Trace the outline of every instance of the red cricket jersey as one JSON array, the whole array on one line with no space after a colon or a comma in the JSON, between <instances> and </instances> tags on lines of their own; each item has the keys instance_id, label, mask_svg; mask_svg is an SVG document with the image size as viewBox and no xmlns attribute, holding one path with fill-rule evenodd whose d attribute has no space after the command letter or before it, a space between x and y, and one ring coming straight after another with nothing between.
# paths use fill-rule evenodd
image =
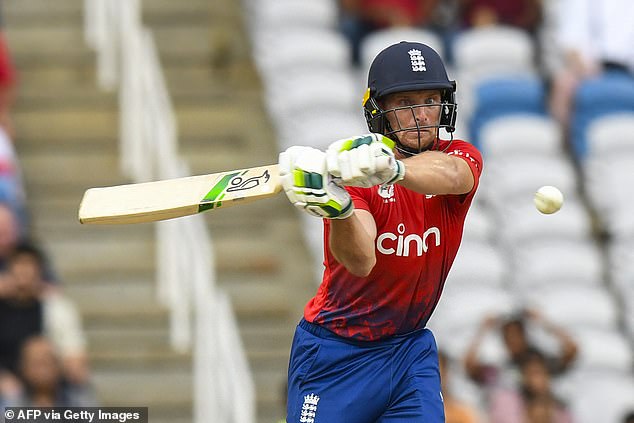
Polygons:
<instances>
[{"instance_id":1,"label":"red cricket jersey","mask_svg":"<svg viewBox=\"0 0 634 423\"><path fill-rule=\"evenodd\" d=\"M377 228L377 237L375 241L376 265L367 277L358 277L348 272L345 267L336 261L329 248L330 223L324 219L324 231L325 269L322 282L317 293L305 306L304 319L322 326L343 337L364 341L372 341L424 328L438 302L447 276L460 245L465 217L477 188L482 169L482 158L475 146L460 140L453 140L447 153L463 158L472 170L475 182L471 192L463 195L430 195L418 194L399 185L367 188L347 187L356 208L369 211L374 217ZM450 142L440 141L440 149L445 149Z\"/></svg>"}]
</instances>

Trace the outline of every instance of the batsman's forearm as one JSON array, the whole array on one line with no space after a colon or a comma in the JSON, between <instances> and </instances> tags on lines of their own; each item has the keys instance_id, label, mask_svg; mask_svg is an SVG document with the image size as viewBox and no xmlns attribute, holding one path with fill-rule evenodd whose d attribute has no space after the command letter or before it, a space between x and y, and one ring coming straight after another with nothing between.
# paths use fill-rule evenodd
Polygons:
<instances>
[{"instance_id":1,"label":"batsman's forearm","mask_svg":"<svg viewBox=\"0 0 634 423\"><path fill-rule=\"evenodd\" d=\"M376 258L374 246L374 239L376 234L372 232L372 227L368 228L366 223L364 223L365 217L360 217L359 214L364 212L355 211L349 218L340 220L331 220L331 224L329 240L330 249L336 260L344 266L348 271L356 276L365 277L369 274L376 263Z\"/></svg>"},{"instance_id":2,"label":"batsman's forearm","mask_svg":"<svg viewBox=\"0 0 634 423\"><path fill-rule=\"evenodd\" d=\"M449 194L462 194L467 193L473 188L474 180L473 175L469 167L463 160L438 151L428 151L403 160L405 167L405 178L398 183L409 189L422 194L434 194L438 195Z\"/></svg>"}]
</instances>

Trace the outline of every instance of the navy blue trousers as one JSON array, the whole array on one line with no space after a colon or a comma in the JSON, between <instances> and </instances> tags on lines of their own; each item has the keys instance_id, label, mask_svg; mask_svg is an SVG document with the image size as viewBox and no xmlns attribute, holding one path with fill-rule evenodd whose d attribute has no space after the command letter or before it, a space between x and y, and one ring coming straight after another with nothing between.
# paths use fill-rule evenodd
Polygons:
<instances>
[{"instance_id":1,"label":"navy blue trousers","mask_svg":"<svg viewBox=\"0 0 634 423\"><path fill-rule=\"evenodd\" d=\"M427 329L377 342L357 342L342 338L327 330L302 319L296 329L291 351L288 378L287 423L410 423L414 422L431 423L444 423L444 409L442 399L436 342L432 333Z\"/></svg>"}]
</instances>

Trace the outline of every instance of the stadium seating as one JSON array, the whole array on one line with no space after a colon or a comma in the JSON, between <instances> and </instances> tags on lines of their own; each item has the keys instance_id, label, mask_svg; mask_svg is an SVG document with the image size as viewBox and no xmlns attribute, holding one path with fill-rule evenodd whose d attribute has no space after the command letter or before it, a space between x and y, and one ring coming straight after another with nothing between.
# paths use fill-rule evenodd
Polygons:
<instances>
[{"instance_id":1,"label":"stadium seating","mask_svg":"<svg viewBox=\"0 0 634 423\"><path fill-rule=\"evenodd\" d=\"M424 29L407 27L391 27L373 32L367 36L361 41L360 48L360 69L363 75L366 75L371 63L376 55L387 46L402 41L417 41L428 45L438 52L441 57L445 57L443 45L442 41L439 36L432 32Z\"/></svg>"},{"instance_id":2,"label":"stadium seating","mask_svg":"<svg viewBox=\"0 0 634 423\"><path fill-rule=\"evenodd\" d=\"M567 196L565 203L559 212L551 215L545 216L538 212L531 200L517 201L510 205L503 207L503 212L499 213L498 226L499 231L498 238L499 242L510 248L521 248L535 242L539 242L550 239L584 243L592 240L593 235L593 228L590 216L584 204L573 196Z\"/></svg>"},{"instance_id":3,"label":"stadium seating","mask_svg":"<svg viewBox=\"0 0 634 423\"><path fill-rule=\"evenodd\" d=\"M523 114L513 113L492 119L481 126L479 136L480 149L487 159L511 155L523 154L558 155L563 154L562 136L560 127L552 118L539 114Z\"/></svg>"},{"instance_id":4,"label":"stadium seating","mask_svg":"<svg viewBox=\"0 0 634 423\"><path fill-rule=\"evenodd\" d=\"M609 234L616 238L630 237L634 236L634 199L629 195L623 195L625 187L634 187L634 154L621 153L617 152L612 155L593 158L589 158L585 164L583 174L588 201L595 210L602 225Z\"/></svg>"},{"instance_id":5,"label":"stadium seating","mask_svg":"<svg viewBox=\"0 0 634 423\"><path fill-rule=\"evenodd\" d=\"M534 63L535 54L533 42L525 32L515 28L502 26L469 29L459 34L453 44L455 67L459 70L466 70L475 75L507 74L523 74L527 72L533 72L535 68Z\"/></svg>"},{"instance_id":6,"label":"stadium seating","mask_svg":"<svg viewBox=\"0 0 634 423\"><path fill-rule=\"evenodd\" d=\"M593 371L576 371L564 378L561 390L569 401L575 423L595 423L600 422L621 423L625 413L634 410L634 379L629 375L622 372L613 372L601 370Z\"/></svg>"},{"instance_id":7,"label":"stadium seating","mask_svg":"<svg viewBox=\"0 0 634 423\"><path fill-rule=\"evenodd\" d=\"M587 142L588 160L592 159L601 158L612 155L619 155L625 153L630 154L634 154L634 112L619 111L596 118L588 125L587 132Z\"/></svg>"},{"instance_id":8,"label":"stadium seating","mask_svg":"<svg viewBox=\"0 0 634 423\"><path fill-rule=\"evenodd\" d=\"M630 238L614 241L610 243L607 251L608 259L608 264L610 271L610 282L615 293L622 303L623 317L623 322L627 333L634 346L634 238Z\"/></svg>"},{"instance_id":9,"label":"stadium seating","mask_svg":"<svg viewBox=\"0 0 634 423\"><path fill-rule=\"evenodd\" d=\"M346 70L349 66L350 46L342 35L329 29L318 27L303 27L292 26L288 27L278 27L273 30L263 32L255 41L252 49L254 60L265 82L265 88L269 81L275 81L277 77L283 79L284 75L298 73L298 69L306 71L312 67L318 69L332 69L337 71Z\"/></svg>"},{"instance_id":10,"label":"stadium seating","mask_svg":"<svg viewBox=\"0 0 634 423\"><path fill-rule=\"evenodd\" d=\"M450 282L454 288L457 284L467 289L474 289L482 287L503 288L508 281L507 267L505 261L505 257L499 249L491 242L471 240L465 239L461 247L463 251L457 256L451 269L450 274Z\"/></svg>"},{"instance_id":11,"label":"stadium seating","mask_svg":"<svg viewBox=\"0 0 634 423\"><path fill-rule=\"evenodd\" d=\"M334 30L336 25L338 10L336 0L315 0L308 2L298 2L294 0L244 0L247 21L250 35L254 39L261 35L261 31L283 27L291 24L300 27L322 27Z\"/></svg>"},{"instance_id":12,"label":"stadium seating","mask_svg":"<svg viewBox=\"0 0 634 423\"><path fill-rule=\"evenodd\" d=\"M317 69L310 67L304 67L292 73L286 73L270 81L267 87L267 106L275 121L283 122L297 120L299 115L310 113L317 114L327 110L344 111L360 111L362 93L356 90L354 82L349 74L330 69Z\"/></svg>"},{"instance_id":13,"label":"stadium seating","mask_svg":"<svg viewBox=\"0 0 634 423\"><path fill-rule=\"evenodd\" d=\"M581 351L573 373L564 377L561 390L581 423L613 422L628 402L634 409L634 380L631 376L632 349L619 324L624 323L634 344L634 213L634 202L622 187L634 187L634 84L627 78L612 74L583 83L576 98L572 130L574 157L565 149L563 128L546 113L546 88L535 67L535 49L527 33L506 27L462 31L453 44L455 62L447 73L458 81L459 110L456 137L472 142L483 152L485 164L480 188L467 218L462 245L446 283L444 293L428 325L437 334L438 344L454 358L461 359L481 320L488 315L507 315L525 306L532 306L573 333ZM268 106L277 129L280 150L292 145L309 145L324 149L333 140L368 131L359 108L370 62L383 47L402 40L425 42L445 56L442 40L432 31L410 28L393 28L373 33L361 42L361 66L358 71L340 63L350 51L341 44L340 34L328 34L335 27L329 1L318 1L312 17L299 12L295 24L284 18L295 8L286 0L250 0L250 17L267 21L253 23L254 45L263 45L255 54L270 100ZM554 185L563 192L566 200L560 212L547 216L537 213L532 202L533 193L542 185ZM321 227L317 219L307 220L305 237L315 258L316 274L321 270ZM506 358L499 336L492 334L485 339L481 354L486 362L501 364ZM611 246L607 265L595 238L597 222L619 241ZM592 372L600 381L599 388L582 379ZM284 4L284 11L266 10L268 4ZM580 172L573 158L584 157ZM591 211L597 211L598 222L593 221ZM630 377L615 375L629 370Z\"/></svg>"},{"instance_id":14,"label":"stadium seating","mask_svg":"<svg viewBox=\"0 0 634 423\"><path fill-rule=\"evenodd\" d=\"M467 215L463 232L463 242L475 241L484 242L493 242L495 235L494 230L495 230L490 211L479 200L480 196L476 192L476 196L469 210Z\"/></svg>"},{"instance_id":15,"label":"stadium seating","mask_svg":"<svg viewBox=\"0 0 634 423\"><path fill-rule=\"evenodd\" d=\"M539 286L533 286L525 295L525 302L532 308L538 310L550 321L561 326L583 334L583 330L592 330L611 332L617 327L618 319L617 309L613 299L610 295L601 285L591 286L582 282L578 285L575 280L559 281L555 279ZM594 342L599 343L599 338Z\"/></svg>"},{"instance_id":16,"label":"stadium seating","mask_svg":"<svg viewBox=\"0 0 634 423\"><path fill-rule=\"evenodd\" d=\"M578 89L574 101L574 109L571 126L571 137L573 150L577 160L581 161L586 158L588 151L588 128L596 119L623 112L634 112L634 76L619 72L608 72L598 77L584 81Z\"/></svg>"},{"instance_id":17,"label":"stadium seating","mask_svg":"<svg viewBox=\"0 0 634 423\"><path fill-rule=\"evenodd\" d=\"M537 76L501 76L484 79L475 85L473 95L474 107L469 124L471 137L473 144L480 147L480 131L485 124L494 119L499 117L518 114L530 114L540 116L545 115L545 93L542 81Z\"/></svg>"},{"instance_id":18,"label":"stadium seating","mask_svg":"<svg viewBox=\"0 0 634 423\"><path fill-rule=\"evenodd\" d=\"M544 155L518 155L507 157L503 160L490 160L485 163L485 170L482 177L481 190L484 198L494 209L503 210L516 202L532 201L533 194L542 185L553 185L559 188L566 197L573 197L577 191L577 177L572 164L567 160L560 156Z\"/></svg>"},{"instance_id":19,"label":"stadium seating","mask_svg":"<svg viewBox=\"0 0 634 423\"><path fill-rule=\"evenodd\" d=\"M518 293L527 293L540 286L551 286L559 284L568 283L581 289L587 286L598 286L602 288L603 272L603 263L600 251L595 244L588 242L580 242L573 240L566 240L554 238L542 238L542 241L536 241L526 246L513 248L512 254L513 281Z\"/></svg>"}]
</instances>

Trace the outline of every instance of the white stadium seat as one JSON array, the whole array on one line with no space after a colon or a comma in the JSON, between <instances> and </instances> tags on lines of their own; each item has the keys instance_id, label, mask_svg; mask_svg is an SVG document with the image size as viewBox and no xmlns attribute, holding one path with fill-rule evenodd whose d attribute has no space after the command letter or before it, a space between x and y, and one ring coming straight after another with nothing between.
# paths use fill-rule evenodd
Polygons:
<instances>
[{"instance_id":1,"label":"white stadium seat","mask_svg":"<svg viewBox=\"0 0 634 423\"><path fill-rule=\"evenodd\" d=\"M463 242L474 241L489 242L494 240L494 226L491 213L478 199L478 192L467 214L463 232Z\"/></svg>"},{"instance_id":2,"label":"white stadium seat","mask_svg":"<svg viewBox=\"0 0 634 423\"><path fill-rule=\"evenodd\" d=\"M453 329L449 331L444 331L441 329L435 329L433 321L430 328L435 333L439 343L450 355L456 359L463 359L470 344L476 335L477 329L477 325L481 322L477 321ZM499 332L493 331L489 331L484 337L478 351L478 359L485 363L496 366L502 366L508 358L506 350Z\"/></svg>"},{"instance_id":3,"label":"white stadium seat","mask_svg":"<svg viewBox=\"0 0 634 423\"><path fill-rule=\"evenodd\" d=\"M254 43L252 53L258 67L266 82L271 81L275 82L277 78L282 78L286 75L294 73L296 69L331 69L344 73L349 71L350 65L350 46L348 42L340 33L328 29L307 27L294 27L278 28L262 34Z\"/></svg>"},{"instance_id":4,"label":"white stadium seat","mask_svg":"<svg viewBox=\"0 0 634 423\"><path fill-rule=\"evenodd\" d=\"M571 399L571 407L576 423L596 423L600 422L613 423L622 423L626 413L634 410L634 379L630 373L629 377L623 375L588 377L578 381Z\"/></svg>"},{"instance_id":5,"label":"white stadium seat","mask_svg":"<svg viewBox=\"0 0 634 423\"><path fill-rule=\"evenodd\" d=\"M498 223L497 227L500 240L507 246L513 248L520 248L532 242L540 242L544 240L557 239L585 242L589 241L593 235L593 230L591 218L585 205L574 196L566 198L564 204L559 212L549 215L541 214L536 208L530 195L520 201L516 201L504 207L503 213L499 213Z\"/></svg>"},{"instance_id":6,"label":"white stadium seat","mask_svg":"<svg viewBox=\"0 0 634 423\"><path fill-rule=\"evenodd\" d=\"M589 200L594 207L600 212L609 212L622 205L634 200L632 196L621 195L623 187L634 186L634 171L634 154L617 154L616 155L604 156L595 160L589 159L584 168L584 173L585 185Z\"/></svg>"},{"instance_id":7,"label":"white stadium seat","mask_svg":"<svg viewBox=\"0 0 634 423\"><path fill-rule=\"evenodd\" d=\"M336 0L313 0L308 2L304 2L295 0L252 0L247 2L247 18L249 26L248 29L253 37L258 37L262 30L283 26L295 25L301 27L323 27L335 29L336 27L338 15L338 5Z\"/></svg>"},{"instance_id":8,"label":"white stadium seat","mask_svg":"<svg viewBox=\"0 0 634 423\"><path fill-rule=\"evenodd\" d=\"M504 315L509 314L516 310L516 300L508 290L489 286L476 286L469 288L462 285L448 283L433 316L433 327L445 333L452 333L456 330L464 330L479 324L484 317L490 315Z\"/></svg>"},{"instance_id":9,"label":"white stadium seat","mask_svg":"<svg viewBox=\"0 0 634 423\"><path fill-rule=\"evenodd\" d=\"M379 52L390 45L403 41L420 42L429 46L435 50L440 56L444 58L444 50L442 41L439 36L434 33L424 29L409 27L393 27L372 32L361 41L360 48L360 56L361 70L366 75L371 63Z\"/></svg>"},{"instance_id":10,"label":"white stadium seat","mask_svg":"<svg viewBox=\"0 0 634 423\"><path fill-rule=\"evenodd\" d=\"M534 58L535 54L533 41L526 32L515 28L503 26L493 26L466 30L459 35L454 42L454 49L455 65L459 73L467 72L473 75L491 76L496 74L501 75L535 72Z\"/></svg>"},{"instance_id":11,"label":"white stadium seat","mask_svg":"<svg viewBox=\"0 0 634 423\"><path fill-rule=\"evenodd\" d=\"M608 268L610 272L610 279L617 289L623 292L631 291L634 295L634 238L610 242L607 250L608 264Z\"/></svg>"},{"instance_id":12,"label":"white stadium seat","mask_svg":"<svg viewBox=\"0 0 634 423\"><path fill-rule=\"evenodd\" d=\"M513 281L516 288L521 293L529 292L537 287L556 284L573 283L578 286L593 286L599 284L603 279L603 265L602 256L596 244L589 242L580 242L572 240L553 239L531 244L521 248L516 248L511 252L512 260Z\"/></svg>"},{"instance_id":13,"label":"white stadium seat","mask_svg":"<svg viewBox=\"0 0 634 423\"><path fill-rule=\"evenodd\" d=\"M578 345L579 351L579 355L575 363L575 368L579 370L590 371L602 371L608 373L612 372L631 373L633 362L633 355L631 347L626 337L620 331L592 328L574 328L571 333Z\"/></svg>"},{"instance_id":14,"label":"white stadium seat","mask_svg":"<svg viewBox=\"0 0 634 423\"><path fill-rule=\"evenodd\" d=\"M546 319L560 326L570 329L590 329L603 330L608 332L617 327L618 317L618 311L617 306L613 298L606 289L600 286L596 287L577 285L573 281L561 284L552 284L548 286L535 287L525 294L525 302L528 307L538 310L544 315Z\"/></svg>"},{"instance_id":15,"label":"white stadium seat","mask_svg":"<svg viewBox=\"0 0 634 423\"><path fill-rule=\"evenodd\" d=\"M448 276L446 284L454 286L457 285L474 288L486 286L497 288L501 288L507 283L509 269L504 255L497 246L489 242L475 241L464 240L462 244Z\"/></svg>"},{"instance_id":16,"label":"white stadium seat","mask_svg":"<svg viewBox=\"0 0 634 423\"><path fill-rule=\"evenodd\" d=\"M295 121L304 113L320 113L330 111L352 111L356 110L359 116L363 117L361 102L362 94L355 89L355 85L350 74L330 69L319 69L303 68L292 74L288 74L276 81L270 81L267 85L267 105L274 119L282 120L287 119Z\"/></svg>"},{"instance_id":17,"label":"white stadium seat","mask_svg":"<svg viewBox=\"0 0 634 423\"><path fill-rule=\"evenodd\" d=\"M503 160L493 160L485 163L481 186L483 196L493 207L501 209L518 198L522 201L532 201L533 195L540 186L551 185L558 187L566 197L573 195L577 192L577 178L572 162L560 156L527 155L513 156Z\"/></svg>"},{"instance_id":18,"label":"white stadium seat","mask_svg":"<svg viewBox=\"0 0 634 423\"><path fill-rule=\"evenodd\" d=\"M502 158L515 154L528 154L559 155L563 154L563 146L561 129L553 119L548 117L529 114L519 114L499 117L484 125L481 130L480 137L481 149L487 160L491 158Z\"/></svg>"},{"instance_id":19,"label":"white stadium seat","mask_svg":"<svg viewBox=\"0 0 634 423\"><path fill-rule=\"evenodd\" d=\"M610 234L616 238L634 237L634 197L624 194L625 187L634 187L634 154L617 154L588 158L583 170L584 184L589 202L596 211L601 222Z\"/></svg>"},{"instance_id":20,"label":"white stadium seat","mask_svg":"<svg viewBox=\"0 0 634 423\"><path fill-rule=\"evenodd\" d=\"M278 140L280 151L294 145L300 145L311 146L316 148L325 149L333 142L339 139L345 138L355 135L367 133L368 129L360 112L351 111L345 112L334 110L325 110L317 112L303 115L294 120L288 120L278 127L278 131L279 135Z\"/></svg>"},{"instance_id":21,"label":"white stadium seat","mask_svg":"<svg viewBox=\"0 0 634 423\"><path fill-rule=\"evenodd\" d=\"M588 158L590 159L606 155L621 154L628 152L634 155L634 112L615 112L615 113L597 118L588 126Z\"/></svg>"}]
</instances>

